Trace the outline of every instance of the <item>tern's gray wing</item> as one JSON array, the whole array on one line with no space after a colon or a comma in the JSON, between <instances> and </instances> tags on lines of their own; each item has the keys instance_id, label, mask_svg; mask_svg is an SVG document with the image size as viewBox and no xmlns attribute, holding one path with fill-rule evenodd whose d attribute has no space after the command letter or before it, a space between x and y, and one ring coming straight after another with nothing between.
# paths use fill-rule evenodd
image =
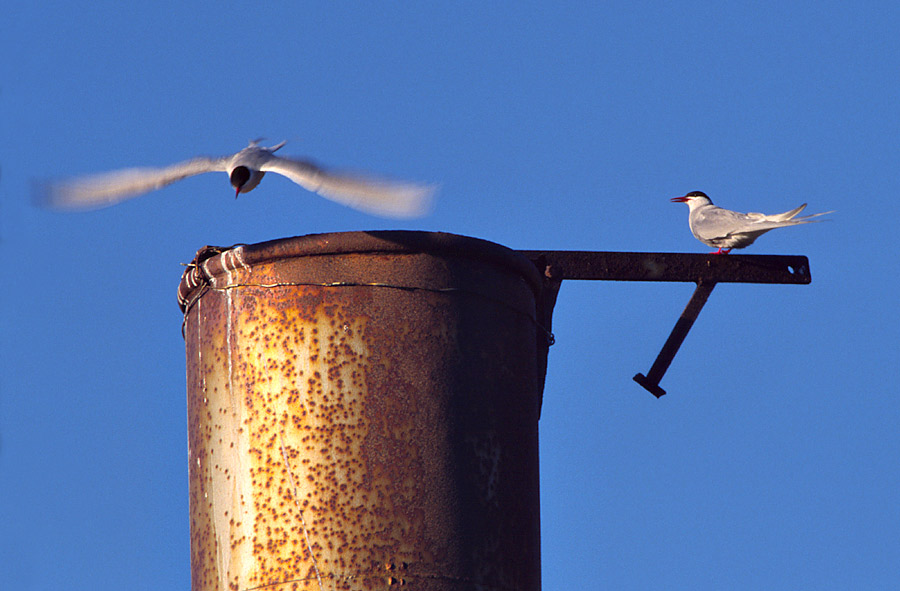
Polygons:
<instances>
[{"instance_id":1,"label":"tern's gray wing","mask_svg":"<svg viewBox=\"0 0 900 591\"><path fill-rule=\"evenodd\" d=\"M259 169L265 172L274 172L285 176L308 190L340 203L365 212L387 217L400 218L418 217L427 213L430 208L432 197L436 189L432 186L379 179L351 173L338 173L326 171L311 162L271 156Z\"/></svg>"},{"instance_id":2,"label":"tern's gray wing","mask_svg":"<svg viewBox=\"0 0 900 591\"><path fill-rule=\"evenodd\" d=\"M89 209L105 207L165 186L187 177L207 172L226 171L226 165L229 157L219 158L199 157L188 161L161 168L134 168L42 184L37 187L36 200L44 206L63 209Z\"/></svg>"},{"instance_id":3,"label":"tern's gray wing","mask_svg":"<svg viewBox=\"0 0 900 591\"><path fill-rule=\"evenodd\" d=\"M830 212L805 216L801 218L793 218L806 206L804 205L783 214L766 215L761 213L742 213L716 207L705 208L697 210L695 217L691 221L691 230L699 240L714 240L741 234L754 234L758 235L771 229L820 221L810 219Z\"/></svg>"},{"instance_id":4,"label":"tern's gray wing","mask_svg":"<svg viewBox=\"0 0 900 591\"><path fill-rule=\"evenodd\" d=\"M701 240L716 240L735 233L745 232L751 229L764 229L757 225L765 220L765 216L761 214L746 214L713 206L698 209L690 221L691 230L696 237Z\"/></svg>"}]
</instances>

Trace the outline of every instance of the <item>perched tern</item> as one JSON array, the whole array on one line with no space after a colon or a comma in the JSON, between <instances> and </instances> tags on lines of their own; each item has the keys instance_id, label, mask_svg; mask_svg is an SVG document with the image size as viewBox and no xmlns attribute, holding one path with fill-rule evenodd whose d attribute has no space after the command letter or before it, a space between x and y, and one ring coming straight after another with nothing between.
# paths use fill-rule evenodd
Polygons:
<instances>
[{"instance_id":1,"label":"perched tern","mask_svg":"<svg viewBox=\"0 0 900 591\"><path fill-rule=\"evenodd\" d=\"M330 172L309 161L276 156L274 152L284 146L286 141L269 148L259 146L257 141L251 141L248 147L232 155L215 158L199 157L162 168L133 168L41 184L36 194L38 201L47 206L62 209L88 209L106 207L127 199L161 188L188 177L209 172L227 172L236 196L254 190L267 171L283 175L306 189L329 199L365 212L388 217L405 218L425 215L436 187L382 179L351 173Z\"/></svg>"},{"instance_id":2,"label":"perched tern","mask_svg":"<svg viewBox=\"0 0 900 591\"><path fill-rule=\"evenodd\" d=\"M727 254L734 248L743 248L750 245L761 235L773 229L783 227L821 221L810 219L833 212L831 211L800 217L796 217L808 204L804 204L794 209L783 213L768 215L760 213L741 213L714 206L706 194L700 191L692 191L684 196L672 198L670 202L683 202L689 206L689 223L690 229L695 238L707 245L718 248L714 254Z\"/></svg>"}]
</instances>

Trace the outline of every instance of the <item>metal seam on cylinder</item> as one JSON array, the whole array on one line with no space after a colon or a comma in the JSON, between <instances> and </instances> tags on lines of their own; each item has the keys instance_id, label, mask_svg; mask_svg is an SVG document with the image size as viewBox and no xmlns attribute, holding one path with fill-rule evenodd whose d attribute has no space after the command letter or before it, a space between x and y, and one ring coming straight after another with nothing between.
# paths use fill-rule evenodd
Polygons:
<instances>
[{"instance_id":1,"label":"metal seam on cylinder","mask_svg":"<svg viewBox=\"0 0 900 591\"><path fill-rule=\"evenodd\" d=\"M462 293L478 297L504 307L529 319L536 327L542 331L550 347L555 344L555 335L545 327L539 323L535 317L504 302L487 296L476 291L457 288L431 288L415 286L406 286L381 283L331 282L327 283L307 282L280 282L268 284L255 284L249 283L231 284L217 287L207 284L201 292L185 306L184 317L185 321L194 303L198 301L206 291L222 291L230 293L232 289L253 287L265 289L279 287L376 287L409 291L424 291L434 293Z\"/></svg>"},{"instance_id":2,"label":"metal seam on cylinder","mask_svg":"<svg viewBox=\"0 0 900 591\"><path fill-rule=\"evenodd\" d=\"M241 268L248 270L275 260L287 260L301 258L319 259L349 254L354 255L426 255L448 259L474 260L513 272L524 280L536 297L540 296L542 285L540 277L532 262L519 252L485 240L446 233L397 230L314 234L286 239L279 239L251 245L240 243L228 247L206 246L198 251L193 261L187 264L182 284L179 288L179 303L183 305L188 299L185 295L200 283L208 282L219 272L238 269L238 265L232 264L235 259Z\"/></svg>"}]
</instances>

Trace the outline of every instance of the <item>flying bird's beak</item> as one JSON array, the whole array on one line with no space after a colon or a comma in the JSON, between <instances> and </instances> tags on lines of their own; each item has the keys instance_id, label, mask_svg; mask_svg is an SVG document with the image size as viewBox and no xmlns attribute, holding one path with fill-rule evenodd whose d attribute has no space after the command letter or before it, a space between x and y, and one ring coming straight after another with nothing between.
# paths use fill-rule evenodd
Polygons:
<instances>
[{"instance_id":1,"label":"flying bird's beak","mask_svg":"<svg viewBox=\"0 0 900 591\"><path fill-rule=\"evenodd\" d=\"M236 190L235 199L237 199L241 191L241 187L236 187Z\"/></svg>"},{"instance_id":2,"label":"flying bird's beak","mask_svg":"<svg viewBox=\"0 0 900 591\"><path fill-rule=\"evenodd\" d=\"M689 200L687 196L680 196L682 197L676 197L669 200L672 202L686 202Z\"/></svg>"}]
</instances>

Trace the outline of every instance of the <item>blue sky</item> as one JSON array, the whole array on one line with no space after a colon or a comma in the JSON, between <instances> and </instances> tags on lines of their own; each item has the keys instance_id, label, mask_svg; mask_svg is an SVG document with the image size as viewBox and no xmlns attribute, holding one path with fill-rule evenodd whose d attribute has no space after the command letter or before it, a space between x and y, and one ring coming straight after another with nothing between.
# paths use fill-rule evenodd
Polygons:
<instances>
[{"instance_id":1,"label":"blue sky","mask_svg":"<svg viewBox=\"0 0 900 591\"><path fill-rule=\"evenodd\" d=\"M835 209L830 222L770 232L745 253L808 255L813 279L810 286L721 285L716 289L662 383L670 394L658 401L630 380L652 362L694 288L692 284L565 282L559 298L540 428L543 589L757 588L886 588L900 579L900 430L896 232L900 170L900 7L896 2L680 3L661 2L257 3L17 2L4 10L0 164L0 251L7 272L0 307L0 589L185 589L190 585L184 344L175 293L182 267L203 244L227 245L321 232L394 228L454 232L524 249L708 252L687 230L687 208L667 200L699 188L724 208L775 213L808 201L810 213ZM399 222L366 216L314 196L277 177L236 201L224 175L202 175L113 208L85 213L47 212L31 206L28 187L36 179L231 153L259 136L289 142L283 153L442 185L435 211L425 219Z\"/></svg>"}]
</instances>

